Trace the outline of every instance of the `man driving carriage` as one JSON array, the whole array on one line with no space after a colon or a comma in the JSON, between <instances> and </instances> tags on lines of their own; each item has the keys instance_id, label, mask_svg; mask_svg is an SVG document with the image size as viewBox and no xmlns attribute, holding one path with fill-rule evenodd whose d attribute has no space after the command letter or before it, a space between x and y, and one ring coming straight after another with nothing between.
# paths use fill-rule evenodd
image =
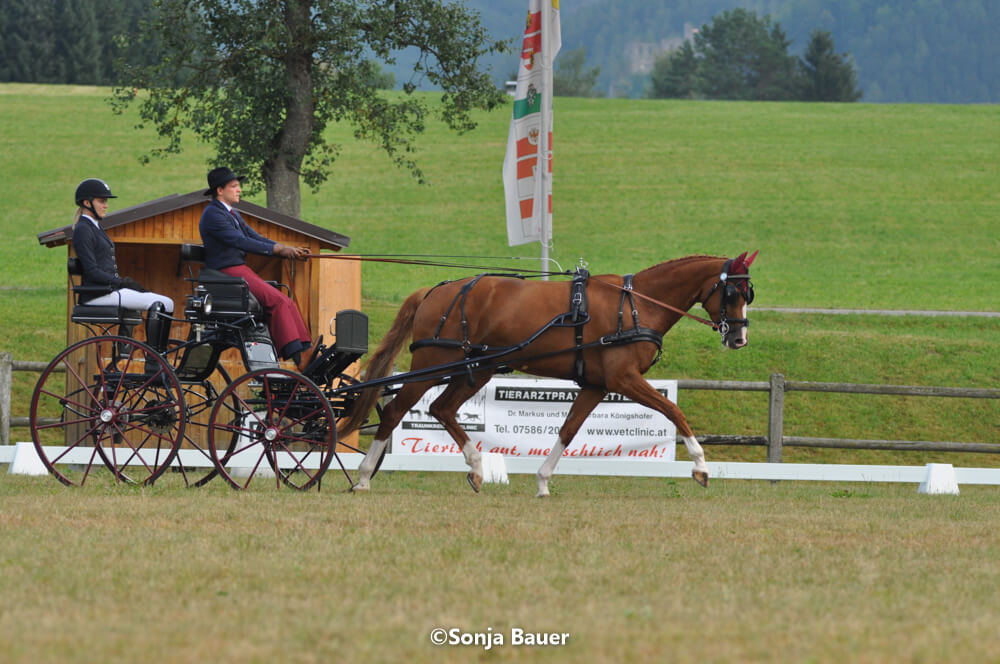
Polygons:
<instances>
[{"instance_id":1,"label":"man driving carriage","mask_svg":"<svg viewBox=\"0 0 1000 664\"><path fill-rule=\"evenodd\" d=\"M242 176L237 176L229 167L218 167L207 174L208 189L204 194L212 197L212 201L205 209L200 219L199 228L205 251L205 266L231 276L243 278L251 292L264 308L267 322L274 344L284 359L292 359L301 373L309 363L315 351L309 331L295 303L286 295L266 282L247 266L245 260L247 253L306 261L309 254L305 248L283 245L260 235L247 224L234 206L240 201Z\"/></svg>"}]
</instances>

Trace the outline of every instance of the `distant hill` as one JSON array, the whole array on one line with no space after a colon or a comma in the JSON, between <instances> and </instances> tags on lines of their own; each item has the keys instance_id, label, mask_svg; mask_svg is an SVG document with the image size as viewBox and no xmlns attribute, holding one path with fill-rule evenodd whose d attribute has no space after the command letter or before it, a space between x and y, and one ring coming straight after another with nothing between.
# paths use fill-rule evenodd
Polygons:
<instances>
[{"instance_id":1,"label":"distant hill","mask_svg":"<svg viewBox=\"0 0 1000 664\"><path fill-rule=\"evenodd\" d=\"M632 44L648 44L645 50L656 49L665 40L682 38L686 23L698 28L722 11L740 6L773 16L793 41L790 52L800 56L813 29L820 28L832 32L838 52L848 52L854 57L865 102L1000 103L1000 17L995 0L954 0L944 3L919 3L908 0L859 0L848 3L831 3L825 0L575 0L562 0L560 7L564 51L587 47L587 67L601 66L598 88L609 96L641 96L648 82L648 73L636 72L627 52L638 50ZM465 0L465 4L477 10L494 38L513 38L518 48L528 4L527 0ZM517 69L517 55L488 61L499 84Z\"/></svg>"}]
</instances>

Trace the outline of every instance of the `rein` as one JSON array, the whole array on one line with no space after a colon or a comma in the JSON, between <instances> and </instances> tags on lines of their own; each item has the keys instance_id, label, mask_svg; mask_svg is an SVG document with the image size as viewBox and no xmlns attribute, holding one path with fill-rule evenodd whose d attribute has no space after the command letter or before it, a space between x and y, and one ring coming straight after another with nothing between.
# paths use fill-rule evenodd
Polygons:
<instances>
[{"instance_id":1,"label":"rein","mask_svg":"<svg viewBox=\"0 0 1000 664\"><path fill-rule=\"evenodd\" d=\"M518 275L528 274L532 276L572 276L576 273L566 271L526 270L502 266L486 268L480 265L447 262L414 258L413 255L401 255L315 254L309 253L306 258L321 258L367 262L374 262L468 269L486 269ZM647 295L635 291L629 282L625 287L590 276L590 280L603 284L629 295L634 296L708 326L719 332L722 326L728 327L725 321L719 323L706 319ZM729 279L749 279L749 275L729 275L724 271L720 279L713 288L709 296ZM474 256L454 256L454 258L479 258ZM505 259L522 259L519 257L506 257ZM442 256L442 258L450 258L453 256ZM729 267L728 261L724 270Z\"/></svg>"},{"instance_id":2,"label":"rein","mask_svg":"<svg viewBox=\"0 0 1000 664\"><path fill-rule=\"evenodd\" d=\"M629 287L628 288L599 279L592 277L592 280L623 292L628 293L634 296L684 316L711 327L714 330L718 331L719 325L709 319L707 319L697 316L654 298L640 293Z\"/></svg>"},{"instance_id":3,"label":"rein","mask_svg":"<svg viewBox=\"0 0 1000 664\"><path fill-rule=\"evenodd\" d=\"M572 276L574 272L562 271L535 270L501 266L485 266L476 264L458 263L435 260L428 260L421 258L415 258L411 255L401 255L317 254L311 253L306 255L306 259L325 259L348 260L363 262L374 262L468 269L510 273L514 275L547 276ZM494 257L458 256L438 256L434 258L496 258ZM535 258L509 257L502 257L502 260L538 260Z\"/></svg>"}]
</instances>

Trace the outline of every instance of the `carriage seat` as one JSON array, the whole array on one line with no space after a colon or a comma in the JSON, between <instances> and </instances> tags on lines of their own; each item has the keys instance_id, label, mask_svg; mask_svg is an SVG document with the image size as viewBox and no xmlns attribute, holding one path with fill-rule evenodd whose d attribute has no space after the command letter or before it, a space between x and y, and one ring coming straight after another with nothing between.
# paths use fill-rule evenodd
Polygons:
<instances>
[{"instance_id":1,"label":"carriage seat","mask_svg":"<svg viewBox=\"0 0 1000 664\"><path fill-rule=\"evenodd\" d=\"M255 296L250 292L245 280L240 277L234 277L210 268L202 267L194 280L210 294L212 299L212 308L209 318L220 321L231 321L250 316L260 318L263 314L263 308ZM180 252L181 261L204 263L205 255L203 246L194 244L182 244Z\"/></svg>"},{"instance_id":2,"label":"carriage seat","mask_svg":"<svg viewBox=\"0 0 1000 664\"><path fill-rule=\"evenodd\" d=\"M203 285L212 297L212 308L211 317L217 319L234 319L252 315L259 318L263 313L263 308L257 299L250 291L248 286L243 278L230 276L220 271L204 267L200 270L197 280L199 284Z\"/></svg>"},{"instance_id":3,"label":"carriage seat","mask_svg":"<svg viewBox=\"0 0 1000 664\"><path fill-rule=\"evenodd\" d=\"M123 329L142 323L142 311L111 305L92 305L80 302L80 296L85 295L92 295L97 296L109 293L116 289L109 286L85 286L74 283L72 287L74 295L74 304L71 316L72 321L79 324L105 326L105 330L116 325ZM72 277L82 276L83 272L82 263L78 257L70 257L67 262L68 273Z\"/></svg>"}]
</instances>

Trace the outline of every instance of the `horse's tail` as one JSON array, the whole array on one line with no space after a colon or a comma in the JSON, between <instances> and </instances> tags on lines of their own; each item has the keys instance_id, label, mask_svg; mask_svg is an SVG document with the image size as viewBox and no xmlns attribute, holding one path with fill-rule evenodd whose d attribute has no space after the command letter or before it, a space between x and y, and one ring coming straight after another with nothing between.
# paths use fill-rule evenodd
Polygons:
<instances>
[{"instance_id":1,"label":"horse's tail","mask_svg":"<svg viewBox=\"0 0 1000 664\"><path fill-rule=\"evenodd\" d=\"M423 288L410 295L400 309L390 329L366 364L363 380L368 381L382 378L388 375L396 358L405 342L411 335L416 311L431 288ZM346 417L341 420L337 427L338 436L342 436L354 431L361 427L382 392L381 387L371 387L362 391L350 407Z\"/></svg>"}]
</instances>

